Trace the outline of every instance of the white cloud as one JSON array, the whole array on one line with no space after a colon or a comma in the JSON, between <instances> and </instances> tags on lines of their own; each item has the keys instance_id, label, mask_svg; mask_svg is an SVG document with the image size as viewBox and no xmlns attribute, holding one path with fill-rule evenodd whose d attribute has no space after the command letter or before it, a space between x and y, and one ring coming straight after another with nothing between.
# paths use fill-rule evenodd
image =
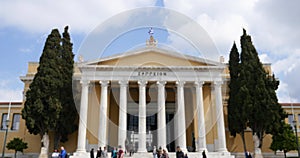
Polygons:
<instances>
[{"instance_id":1,"label":"white cloud","mask_svg":"<svg viewBox=\"0 0 300 158\"><path fill-rule=\"evenodd\" d=\"M125 10L132 9L137 7L153 5L155 3L150 0L137 0L125 1L121 0L101 1L96 0L88 1L70 1L72 0L54 1L49 0L41 1L33 1L35 0L24 1L18 0L20 1L0 1L0 18L1 22L0 27L15 27L25 31L34 32L46 32L51 29L55 27L62 28L66 25L70 25L72 30L87 33L97 25L112 16Z\"/></svg>"},{"instance_id":2,"label":"white cloud","mask_svg":"<svg viewBox=\"0 0 300 158\"><path fill-rule=\"evenodd\" d=\"M300 76L299 56L300 44L300 29L299 31L300 23L298 16L300 12L298 8L300 1L293 0L288 3L282 1L260 0L237 1L231 0L224 2L216 0L205 1L183 0L174 1L168 0L165 3L166 7L171 8L188 15L197 21L210 35L215 42L221 54L225 56L228 56L233 41L235 41L239 49L239 39L242 33L242 28L246 28L248 34L252 35L252 40L260 56L261 62L273 62L273 69L276 76L280 78L281 84L278 93L281 102L300 101L300 96L298 95L300 91L299 84L294 80L299 80ZM288 91L290 95L286 95Z\"/></svg>"},{"instance_id":3,"label":"white cloud","mask_svg":"<svg viewBox=\"0 0 300 158\"><path fill-rule=\"evenodd\" d=\"M252 36L253 42L260 55L261 61L266 62L272 62L272 67L276 75L285 86L281 85L279 90L281 94L287 92L283 89L287 88L291 95L295 100L300 101L300 95L295 95L300 93L299 84L295 81L300 78L299 74L300 44L300 21L298 20L300 1L295 0L291 0L287 3L284 1L260 0L245 0L241 1L231 0L226 1L214 0L205 0L201 1L191 0L165 0L164 3L166 7L180 12L190 17L199 23L207 32L215 43L221 55L223 55L227 58L234 40L239 48L239 39L242 33L242 28L246 28L248 33ZM35 33L44 33L55 27L62 28L66 25L70 25L71 33L86 33L102 22L114 15L123 11L138 7L153 6L156 1L150 0L135 0L125 1L121 0L101 1L96 0L88 1L72 1L66 0L55 2L50 0L42 1L35 1L31 0L25 1L18 0L14 1L0 1L0 28L6 28L10 27L17 28L24 31ZM281 101L288 102L286 95L281 95Z\"/></svg>"},{"instance_id":4,"label":"white cloud","mask_svg":"<svg viewBox=\"0 0 300 158\"><path fill-rule=\"evenodd\" d=\"M22 91L24 90L20 89L16 88L17 89L13 89L9 86L14 83L13 82L12 80L0 80L0 102L17 101L22 101Z\"/></svg>"},{"instance_id":5,"label":"white cloud","mask_svg":"<svg viewBox=\"0 0 300 158\"><path fill-rule=\"evenodd\" d=\"M11 101L18 102L22 101L22 90L20 89L0 89L0 102L4 102Z\"/></svg>"},{"instance_id":6,"label":"white cloud","mask_svg":"<svg viewBox=\"0 0 300 158\"><path fill-rule=\"evenodd\" d=\"M281 81L279 87L277 91L277 95L279 103L295 103L300 101L300 100L295 97L292 96L290 91L289 90L290 86L286 83L282 82Z\"/></svg>"}]
</instances>

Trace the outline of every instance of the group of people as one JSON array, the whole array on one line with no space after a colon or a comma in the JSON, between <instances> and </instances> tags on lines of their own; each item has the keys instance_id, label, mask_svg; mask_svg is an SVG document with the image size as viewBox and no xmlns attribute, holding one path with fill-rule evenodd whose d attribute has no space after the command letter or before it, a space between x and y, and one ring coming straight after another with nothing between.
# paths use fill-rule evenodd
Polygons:
<instances>
[{"instance_id":1,"label":"group of people","mask_svg":"<svg viewBox=\"0 0 300 158\"><path fill-rule=\"evenodd\" d=\"M157 150L156 147L157 146L154 146L153 151L153 158L169 158L169 156L167 152L167 149L162 149L160 146ZM188 157L187 153L183 154L185 153L181 150L180 146L177 146L176 151L176 158L188 158ZM202 153L202 157L204 158L208 158L206 156L205 149Z\"/></svg>"},{"instance_id":2,"label":"group of people","mask_svg":"<svg viewBox=\"0 0 300 158\"><path fill-rule=\"evenodd\" d=\"M62 145L60 153L56 148L54 151L51 156L51 158L67 158L67 153L63 146Z\"/></svg>"},{"instance_id":3,"label":"group of people","mask_svg":"<svg viewBox=\"0 0 300 158\"><path fill-rule=\"evenodd\" d=\"M169 156L167 152L167 149L163 149L160 147L157 149L155 145L153 148L153 158L169 158Z\"/></svg>"},{"instance_id":4,"label":"group of people","mask_svg":"<svg viewBox=\"0 0 300 158\"><path fill-rule=\"evenodd\" d=\"M114 148L111 152L111 158L124 158L124 152L122 148L121 147L120 145L118 151L117 148ZM100 147L97 149L96 158L108 158L108 152L106 147L103 147L103 151L101 147ZM95 158L95 154L94 156L95 152L93 148L92 148L90 152L90 158Z\"/></svg>"}]
</instances>

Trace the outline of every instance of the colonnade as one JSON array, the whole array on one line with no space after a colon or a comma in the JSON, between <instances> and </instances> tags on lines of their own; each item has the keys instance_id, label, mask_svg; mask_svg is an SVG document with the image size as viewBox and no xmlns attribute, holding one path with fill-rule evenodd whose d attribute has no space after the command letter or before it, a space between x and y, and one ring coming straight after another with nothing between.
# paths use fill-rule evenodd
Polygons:
<instances>
[{"instance_id":1,"label":"colonnade","mask_svg":"<svg viewBox=\"0 0 300 158\"><path fill-rule=\"evenodd\" d=\"M176 109L177 112L174 116L174 127L175 125L174 133L176 138L176 145L180 146L184 150L186 150L186 137L185 118L185 110L184 89L185 81L176 81L177 91L177 104ZM197 147L196 151L200 151L207 150L204 112L203 95L203 87L204 81L196 81L194 84L196 91L197 121ZM90 81L86 80L81 80L82 89L81 93L80 116L78 133L77 152L86 152L86 136L88 108L88 88ZM158 88L157 99L158 108L157 123L158 146L165 148L167 144L166 122L165 99L165 86L168 81L157 81L156 83ZM214 81L212 84L215 96L217 128L218 139L217 152L227 152L226 146L226 142L224 120L221 85L222 87L222 82L218 81ZM146 145L146 87L148 82L144 80L137 81L139 88L139 121L138 152L147 152ZM98 146L107 146L107 131L108 126L107 123L108 91L109 81L100 81L101 89L100 110L99 121L100 121L98 133ZM127 101L128 81L119 81L120 88L119 107L119 117L118 140L118 144L124 147L127 134ZM178 128L183 127L185 128Z\"/></svg>"}]
</instances>

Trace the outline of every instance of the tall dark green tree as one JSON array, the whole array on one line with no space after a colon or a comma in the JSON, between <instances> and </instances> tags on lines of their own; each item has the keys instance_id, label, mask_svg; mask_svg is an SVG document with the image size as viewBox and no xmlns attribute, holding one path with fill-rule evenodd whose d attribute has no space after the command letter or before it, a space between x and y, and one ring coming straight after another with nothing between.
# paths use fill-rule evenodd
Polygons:
<instances>
[{"instance_id":1,"label":"tall dark green tree","mask_svg":"<svg viewBox=\"0 0 300 158\"><path fill-rule=\"evenodd\" d=\"M22 110L22 118L25 119L27 128L31 134L39 134L41 138L46 133L50 130L55 128L59 118L60 113L62 108L59 95L58 96L57 90L61 88L62 85L61 80L62 77L60 67L56 66L60 61L58 57L61 51L61 37L59 32L57 29L53 29L47 39L39 62L39 66L31 84L30 83L29 89L26 93L26 99L24 107Z\"/></svg>"},{"instance_id":2,"label":"tall dark green tree","mask_svg":"<svg viewBox=\"0 0 300 158\"><path fill-rule=\"evenodd\" d=\"M247 34L245 28L240 40L241 48L240 63L238 63L238 52L234 45L230 53L229 67L231 80L229 86L230 90L228 104L228 113L229 129L232 135L238 133L241 135L244 142L244 131L246 127L250 127L252 129L253 133L257 135L259 139L259 148L261 148L263 143L263 139L266 134L272 134L278 132L286 115L279 104L275 91L278 89L279 82L275 77L266 72L262 64L259 59L258 54L252 42L251 37ZM244 143L244 151L246 151L246 147Z\"/></svg>"},{"instance_id":3,"label":"tall dark green tree","mask_svg":"<svg viewBox=\"0 0 300 158\"><path fill-rule=\"evenodd\" d=\"M248 126L252 129L253 133L257 135L259 139L259 148L261 148L263 143L263 139L265 135L269 133L271 134L272 130L277 131L285 116L282 109L278 103L277 97L275 91L277 88L279 83L269 75L268 75L259 59L258 54L252 42L251 37L247 35L246 30L243 30L243 34L241 37L241 61L239 81L240 85L240 89L238 93L238 97L240 98L240 105L243 106L248 113Z\"/></svg>"},{"instance_id":4,"label":"tall dark green tree","mask_svg":"<svg viewBox=\"0 0 300 158\"><path fill-rule=\"evenodd\" d=\"M240 134L242 138L244 151L247 152L246 145L244 131L246 129L247 125L247 113L239 103L239 98L237 97L240 87L239 80L240 68L240 56L237 48L235 42L232 47L230 52L229 63L230 81L229 86L230 92L229 90L228 109L228 116L229 128L231 135L236 136L236 134Z\"/></svg>"},{"instance_id":5,"label":"tall dark green tree","mask_svg":"<svg viewBox=\"0 0 300 158\"><path fill-rule=\"evenodd\" d=\"M60 91L59 91L62 108L58 122L55 128L55 135L54 148L57 149L59 141L64 142L68 140L68 135L74 132L77 128L76 122L78 117L73 97L72 92L72 81L74 65L74 55L72 51L73 47L72 49L73 44L71 42L70 35L68 31L68 27L67 25L64 29L62 41L62 45L61 58L62 62L58 63L61 71L62 77L61 83L62 81L62 86Z\"/></svg>"},{"instance_id":6,"label":"tall dark green tree","mask_svg":"<svg viewBox=\"0 0 300 158\"><path fill-rule=\"evenodd\" d=\"M68 140L68 135L72 133L77 129L76 122L78 117L72 94L72 81L74 61L74 56L72 49L73 44L71 42L70 35L68 32L68 25L65 29L62 37L57 29L53 29L46 41L43 52L40 58L38 69L30 86L30 88L26 93L26 99L24 107L22 111L22 118L26 120L26 125L30 133L35 134L39 134L41 137L50 131L54 131L54 148L58 147L60 141L64 142Z\"/></svg>"},{"instance_id":7,"label":"tall dark green tree","mask_svg":"<svg viewBox=\"0 0 300 158\"><path fill-rule=\"evenodd\" d=\"M279 150L284 152L284 157L286 158L286 153L292 150L297 150L296 136L295 135L293 131L291 126L285 123L279 128L280 132L276 133L275 132L272 136L272 142L270 148L272 150L275 152Z\"/></svg>"}]
</instances>

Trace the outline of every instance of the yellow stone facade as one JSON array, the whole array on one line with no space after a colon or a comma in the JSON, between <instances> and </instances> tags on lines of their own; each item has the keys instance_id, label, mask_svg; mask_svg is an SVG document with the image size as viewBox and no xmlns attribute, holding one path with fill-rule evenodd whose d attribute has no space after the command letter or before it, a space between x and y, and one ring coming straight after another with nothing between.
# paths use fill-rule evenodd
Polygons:
<instances>
[{"instance_id":1,"label":"yellow stone facade","mask_svg":"<svg viewBox=\"0 0 300 158\"><path fill-rule=\"evenodd\" d=\"M92 61L75 64L74 72L74 78L80 80L81 74L80 66L83 64L90 66L100 66L104 67L108 66L125 67L143 67L147 68L156 67L178 67L201 66L214 66L214 62L206 62L206 60L195 57L188 56L180 54L170 54L170 52L165 53L163 49L152 49L147 51L143 50L116 55ZM97 137L98 133L99 115L100 107L99 107L101 92L101 87L98 81L94 81L89 88L88 100L87 133L86 137L88 144L92 144L97 145L98 141ZM213 101L215 96L212 93L211 82L206 82L203 86L203 98L205 119L206 139L207 145L215 146L215 141L218 137L216 122L216 117L215 104ZM109 146L118 146L118 134L119 114L118 97L120 93L117 81L111 81L109 88L108 98L108 115L109 121L108 128ZM185 102L185 111L187 128L186 131L186 140L187 146L192 146L192 133L197 139L197 114L194 110L196 106L195 99L196 101L195 89L193 83L186 83L184 96ZM226 138L226 145L229 152L238 153L243 151L243 146L240 136L234 137L230 136L227 126L227 115L228 83L229 77L228 66L223 63L219 63L224 66L222 73L224 81L222 87L222 96ZM41 144L40 137L29 134L26 129L24 120L21 117L20 122L19 129L15 131L9 130L8 135L7 142L15 137L21 138L28 143L29 148L24 151L26 153L39 153ZM24 94L28 89L33 77L37 70L38 62L29 62L27 74L20 79L24 82ZM174 103L176 99L176 86L175 82L167 82L165 87L169 90L167 94L166 102ZM138 85L136 81L129 81L130 90L128 100L130 103L138 101ZM63 144L68 152L75 152L77 147L77 131L69 136L69 141ZM147 85L148 93L147 102L157 101L157 92L155 89L156 85L154 81L149 81ZM11 121L14 113L20 114L24 104L24 100L23 102L12 103L11 114ZM246 132L247 149L251 152L253 152L252 132L249 128ZM271 142L271 136L266 136L264 140L262 152L273 152L268 148ZM0 103L0 115L7 113L9 103ZM300 105L296 103L294 111L297 115L300 114ZM272 73L270 64L264 64L265 68L270 74ZM50 149L52 149L53 143L53 136L50 132ZM0 130L0 143L4 136L4 130ZM283 106L289 114L292 109L287 106ZM81 95L75 94L75 98ZM1 142L0 146L1 150L3 146ZM14 151L5 151L10 153Z\"/></svg>"}]
</instances>

